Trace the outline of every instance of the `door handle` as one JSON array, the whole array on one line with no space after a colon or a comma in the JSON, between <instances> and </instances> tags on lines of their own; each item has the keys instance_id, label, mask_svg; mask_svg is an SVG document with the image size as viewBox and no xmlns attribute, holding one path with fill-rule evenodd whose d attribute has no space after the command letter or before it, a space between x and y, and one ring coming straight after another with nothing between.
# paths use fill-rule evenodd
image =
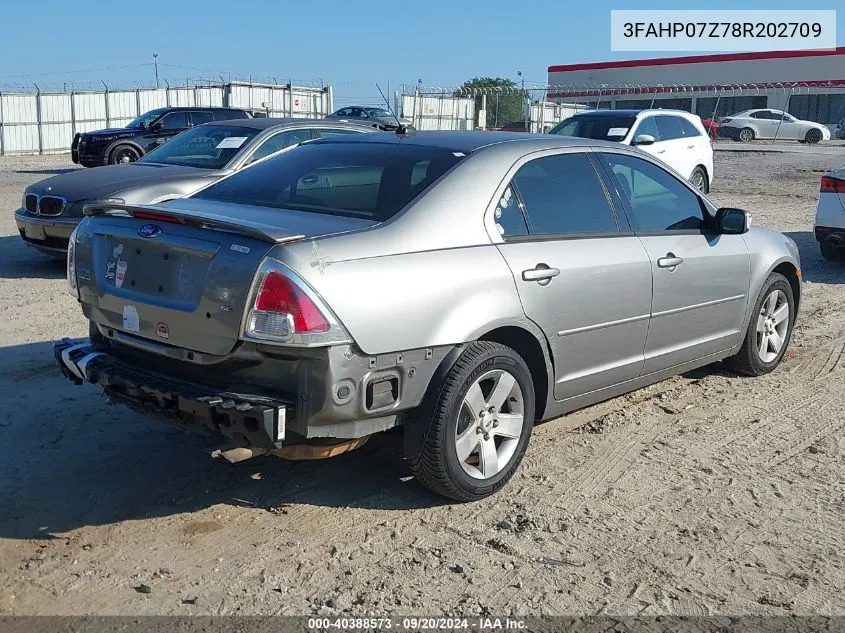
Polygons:
<instances>
[{"instance_id":1,"label":"door handle","mask_svg":"<svg viewBox=\"0 0 845 633\"><path fill-rule=\"evenodd\" d=\"M530 269L522 271L522 278L526 281L536 281L543 285L550 283L551 279L560 274L560 270L556 268L552 268L545 264L538 264L534 269Z\"/></svg>"},{"instance_id":2,"label":"door handle","mask_svg":"<svg viewBox=\"0 0 845 633\"><path fill-rule=\"evenodd\" d=\"M665 153L666 150L664 149L660 149L662 150L659 150L655 153L660 154Z\"/></svg>"},{"instance_id":3,"label":"door handle","mask_svg":"<svg viewBox=\"0 0 845 633\"><path fill-rule=\"evenodd\" d=\"M689 145L688 144L687 149L692 149L696 146L694 145Z\"/></svg>"},{"instance_id":4,"label":"door handle","mask_svg":"<svg viewBox=\"0 0 845 633\"><path fill-rule=\"evenodd\" d=\"M674 254L670 252L665 256L657 260L658 267L673 270L679 265L683 263L683 258L675 256Z\"/></svg>"}]
</instances>

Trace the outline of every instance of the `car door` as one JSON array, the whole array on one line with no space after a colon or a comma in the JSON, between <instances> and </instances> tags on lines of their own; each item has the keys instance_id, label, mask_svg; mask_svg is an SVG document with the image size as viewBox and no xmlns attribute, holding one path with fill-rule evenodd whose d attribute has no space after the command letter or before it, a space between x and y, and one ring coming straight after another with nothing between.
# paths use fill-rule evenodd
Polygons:
<instances>
[{"instance_id":1,"label":"car door","mask_svg":"<svg viewBox=\"0 0 845 633\"><path fill-rule=\"evenodd\" d=\"M605 151L600 156L613 178L634 230L648 253L653 279L651 313L645 350L643 373L647 374L730 349L739 341L743 328L750 281L750 257L742 235L717 235L713 229L714 222L702 199L690 186L656 164L645 159L627 154Z\"/></svg>"},{"instance_id":2,"label":"car door","mask_svg":"<svg viewBox=\"0 0 845 633\"><path fill-rule=\"evenodd\" d=\"M787 113L774 113L778 119L776 122L776 134L778 139L799 140L804 140L809 127L798 122L799 121Z\"/></svg>"},{"instance_id":3,"label":"car door","mask_svg":"<svg viewBox=\"0 0 845 633\"><path fill-rule=\"evenodd\" d=\"M773 112L767 110L762 110L751 113L750 117L752 120L752 126L755 131L755 138L770 139L774 138L777 127L781 117L778 113L777 117Z\"/></svg>"},{"instance_id":4,"label":"car door","mask_svg":"<svg viewBox=\"0 0 845 633\"><path fill-rule=\"evenodd\" d=\"M651 274L648 256L641 242L634 236L622 215L616 212L589 152L583 150L555 151L524 159L515 165L509 182L497 197L494 221L503 241L498 247L511 270L526 315L543 330L549 343L555 369L554 398L563 400L635 378L641 372L651 301Z\"/></svg>"}]
</instances>

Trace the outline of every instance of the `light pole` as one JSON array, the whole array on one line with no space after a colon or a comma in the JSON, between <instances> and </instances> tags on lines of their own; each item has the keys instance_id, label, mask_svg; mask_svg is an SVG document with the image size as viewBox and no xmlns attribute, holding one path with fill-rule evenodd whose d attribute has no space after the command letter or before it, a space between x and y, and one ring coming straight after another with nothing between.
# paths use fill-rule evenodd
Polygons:
<instances>
[{"instance_id":1,"label":"light pole","mask_svg":"<svg viewBox=\"0 0 845 633\"><path fill-rule=\"evenodd\" d=\"M153 53L154 62L155 70L156 88L158 89L160 87L159 78L158 64L157 61L158 55L157 53Z\"/></svg>"},{"instance_id":2,"label":"light pole","mask_svg":"<svg viewBox=\"0 0 845 633\"><path fill-rule=\"evenodd\" d=\"M517 76L521 78L521 93L522 103L524 111L525 121L525 130L527 133L529 126L529 116L528 109L526 106L525 90L524 88L525 80L521 70L517 70Z\"/></svg>"}]
</instances>

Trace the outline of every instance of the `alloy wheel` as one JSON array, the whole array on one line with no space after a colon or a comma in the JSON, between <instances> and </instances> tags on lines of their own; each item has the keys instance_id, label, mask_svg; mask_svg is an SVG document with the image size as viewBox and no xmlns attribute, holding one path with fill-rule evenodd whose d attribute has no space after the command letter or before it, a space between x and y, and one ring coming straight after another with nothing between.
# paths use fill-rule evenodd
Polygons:
<instances>
[{"instance_id":1,"label":"alloy wheel","mask_svg":"<svg viewBox=\"0 0 845 633\"><path fill-rule=\"evenodd\" d=\"M756 346L759 357L765 363L770 363L777 359L783 348L788 334L790 310L786 294L781 290L773 290L763 303L758 317L756 329Z\"/></svg>"},{"instance_id":2,"label":"alloy wheel","mask_svg":"<svg viewBox=\"0 0 845 633\"><path fill-rule=\"evenodd\" d=\"M525 425L523 393L515 377L505 370L495 369L484 374L473 382L463 399L455 432L455 444L458 460L465 473L476 479L489 479L504 470L513 458Z\"/></svg>"}]
</instances>

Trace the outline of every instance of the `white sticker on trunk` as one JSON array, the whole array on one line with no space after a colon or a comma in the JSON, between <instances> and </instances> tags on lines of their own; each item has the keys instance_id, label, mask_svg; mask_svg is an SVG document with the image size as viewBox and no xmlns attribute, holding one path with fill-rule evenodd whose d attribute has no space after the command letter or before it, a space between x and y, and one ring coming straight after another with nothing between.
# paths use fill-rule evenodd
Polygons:
<instances>
[{"instance_id":1,"label":"white sticker on trunk","mask_svg":"<svg viewBox=\"0 0 845 633\"><path fill-rule=\"evenodd\" d=\"M122 317L123 330L131 332L138 332L140 329L140 321L139 314L135 306L127 305L123 309L123 319Z\"/></svg>"},{"instance_id":2,"label":"white sticker on trunk","mask_svg":"<svg viewBox=\"0 0 845 633\"><path fill-rule=\"evenodd\" d=\"M216 147L216 149L236 149L241 147L247 139L247 137L236 137L232 136L223 139Z\"/></svg>"},{"instance_id":3,"label":"white sticker on trunk","mask_svg":"<svg viewBox=\"0 0 845 633\"><path fill-rule=\"evenodd\" d=\"M614 128L610 128L607 133L607 137L623 137L628 133L629 128L619 127Z\"/></svg>"},{"instance_id":4,"label":"white sticker on trunk","mask_svg":"<svg viewBox=\"0 0 845 633\"><path fill-rule=\"evenodd\" d=\"M127 269L127 262L123 260L119 260L116 265L115 285L117 288L121 288L124 280Z\"/></svg>"}]
</instances>

